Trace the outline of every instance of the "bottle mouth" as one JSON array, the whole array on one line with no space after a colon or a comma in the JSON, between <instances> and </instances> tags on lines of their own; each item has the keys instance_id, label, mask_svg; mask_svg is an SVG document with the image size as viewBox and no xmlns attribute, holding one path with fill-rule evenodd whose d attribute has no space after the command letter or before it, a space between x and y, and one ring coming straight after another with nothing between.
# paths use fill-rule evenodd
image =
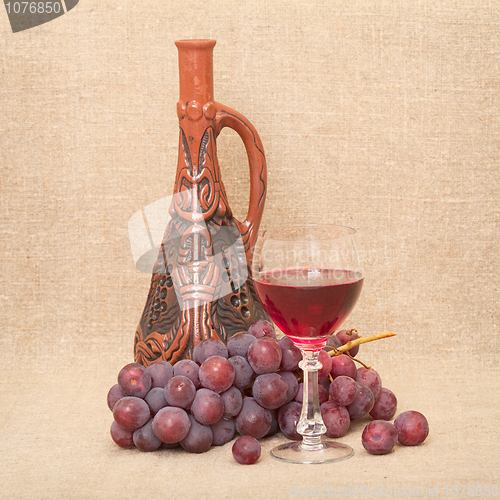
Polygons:
<instances>
[{"instance_id":1,"label":"bottle mouth","mask_svg":"<svg viewBox=\"0 0 500 500\"><path fill-rule=\"evenodd\" d=\"M216 45L216 40L208 39L186 39L184 40L179 40L175 41L175 45L176 45L178 49L207 49L212 48Z\"/></svg>"}]
</instances>

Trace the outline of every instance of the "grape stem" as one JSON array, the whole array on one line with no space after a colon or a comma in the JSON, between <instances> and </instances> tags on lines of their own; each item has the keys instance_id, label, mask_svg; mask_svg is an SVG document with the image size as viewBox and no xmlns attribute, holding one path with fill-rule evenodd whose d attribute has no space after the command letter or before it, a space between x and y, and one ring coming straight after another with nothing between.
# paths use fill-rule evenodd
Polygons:
<instances>
[{"instance_id":1,"label":"grape stem","mask_svg":"<svg viewBox=\"0 0 500 500\"><path fill-rule=\"evenodd\" d=\"M338 355L339 352L344 353L349 350L358 345L369 342L385 338L391 337L397 335L391 332L385 332L373 335L360 337L350 341L338 348L333 348L333 350L329 352L330 356Z\"/></svg>"},{"instance_id":2,"label":"grape stem","mask_svg":"<svg viewBox=\"0 0 500 500\"><path fill-rule=\"evenodd\" d=\"M385 338L396 336L396 334L389 332L384 332L372 335L360 337L350 341L338 348L328 346L326 347L331 347L332 350L326 352L332 357L342 354L346 354L354 361L359 363L367 369L371 369L371 368L356 358L351 356L347 351L358 345L369 342ZM294 373L298 376L298 381L301 382L302 380L302 371ZM330 374L330 381L333 381L333 379Z\"/></svg>"},{"instance_id":3,"label":"grape stem","mask_svg":"<svg viewBox=\"0 0 500 500\"><path fill-rule=\"evenodd\" d=\"M352 356L347 352L346 354L354 361L359 363L360 364L365 368L371 370L372 368L373 367L369 366L360 360Z\"/></svg>"}]
</instances>

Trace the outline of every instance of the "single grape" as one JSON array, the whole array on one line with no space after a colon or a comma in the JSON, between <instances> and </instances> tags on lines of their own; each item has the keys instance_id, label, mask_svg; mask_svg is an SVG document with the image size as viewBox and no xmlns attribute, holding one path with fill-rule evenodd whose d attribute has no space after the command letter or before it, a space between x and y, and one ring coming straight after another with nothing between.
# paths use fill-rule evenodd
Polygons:
<instances>
[{"instance_id":1,"label":"single grape","mask_svg":"<svg viewBox=\"0 0 500 500\"><path fill-rule=\"evenodd\" d=\"M119 446L123 448L130 448L134 447L133 436L133 431L126 430L121 427L114 420L111 425L110 432L113 441Z\"/></svg>"},{"instance_id":2,"label":"single grape","mask_svg":"<svg viewBox=\"0 0 500 500\"><path fill-rule=\"evenodd\" d=\"M196 389L192 381L185 376L179 375L171 378L167 383L164 390L165 399L168 405L185 409L189 409L194 400L196 393Z\"/></svg>"},{"instance_id":3,"label":"single grape","mask_svg":"<svg viewBox=\"0 0 500 500\"><path fill-rule=\"evenodd\" d=\"M208 426L200 424L194 419L192 415L188 415L191 425L185 438L179 442L183 449L191 453L202 453L209 450L213 441L213 436L212 429Z\"/></svg>"},{"instance_id":4,"label":"single grape","mask_svg":"<svg viewBox=\"0 0 500 500\"><path fill-rule=\"evenodd\" d=\"M229 389L233 383L235 375L235 369L229 360L220 356L211 356L202 363L199 370L199 377L202 386L219 394Z\"/></svg>"},{"instance_id":5,"label":"single grape","mask_svg":"<svg viewBox=\"0 0 500 500\"><path fill-rule=\"evenodd\" d=\"M235 371L235 375L233 385L242 391L249 387L253 379L255 374L248 362L243 356L236 355L229 358L229 360L233 366Z\"/></svg>"},{"instance_id":6,"label":"single grape","mask_svg":"<svg viewBox=\"0 0 500 500\"><path fill-rule=\"evenodd\" d=\"M337 404L343 406L347 406L352 403L355 399L357 395L358 391L358 386L356 382L352 378L345 376L337 376L330 385L329 394L332 400Z\"/></svg>"},{"instance_id":7,"label":"single grape","mask_svg":"<svg viewBox=\"0 0 500 500\"><path fill-rule=\"evenodd\" d=\"M251 344L256 339L253 335L242 333L233 336L228 340L227 344L227 348L229 357L237 356L241 356L246 357L248 349Z\"/></svg>"},{"instance_id":8,"label":"single grape","mask_svg":"<svg viewBox=\"0 0 500 500\"><path fill-rule=\"evenodd\" d=\"M355 332L348 330L341 330L336 334L337 338L341 341L341 345L344 345L349 341L359 338L359 335ZM359 344L348 351L351 356L354 357L358 354L359 350Z\"/></svg>"},{"instance_id":9,"label":"single grape","mask_svg":"<svg viewBox=\"0 0 500 500\"><path fill-rule=\"evenodd\" d=\"M376 455L380 455L389 453L392 450L396 443L398 438L398 432L393 424L384 420L375 420L367 424L362 433L362 443L364 448L370 453Z\"/></svg>"},{"instance_id":10,"label":"single grape","mask_svg":"<svg viewBox=\"0 0 500 500\"><path fill-rule=\"evenodd\" d=\"M243 397L241 392L237 387L232 386L226 391L220 394L224 407L223 418L228 418L236 416L240 411L242 407L243 401Z\"/></svg>"},{"instance_id":11,"label":"single grape","mask_svg":"<svg viewBox=\"0 0 500 500\"><path fill-rule=\"evenodd\" d=\"M274 327L269 321L264 320L260 319L255 322L250 326L248 330L248 334L255 336L257 338L269 337L270 338L276 339L276 335Z\"/></svg>"},{"instance_id":12,"label":"single grape","mask_svg":"<svg viewBox=\"0 0 500 500\"><path fill-rule=\"evenodd\" d=\"M328 376L318 380L318 384L323 385L326 390L327 393L329 393L330 384L331 384L329 375Z\"/></svg>"},{"instance_id":13,"label":"single grape","mask_svg":"<svg viewBox=\"0 0 500 500\"><path fill-rule=\"evenodd\" d=\"M357 370L356 381L361 384L366 386L372 391L375 402L379 397L382 389L381 378L375 370L362 367Z\"/></svg>"},{"instance_id":14,"label":"single grape","mask_svg":"<svg viewBox=\"0 0 500 500\"><path fill-rule=\"evenodd\" d=\"M154 433L163 443L177 443L186 437L191 424L187 412L181 408L175 407L165 407L158 411L153 420L152 427Z\"/></svg>"},{"instance_id":15,"label":"single grape","mask_svg":"<svg viewBox=\"0 0 500 500\"><path fill-rule=\"evenodd\" d=\"M388 420L392 419L395 414L397 410L397 399L393 392L386 388L382 388L379 398L375 402L370 414L375 420Z\"/></svg>"},{"instance_id":16,"label":"single grape","mask_svg":"<svg viewBox=\"0 0 500 500\"><path fill-rule=\"evenodd\" d=\"M193 383L196 389L200 389L201 385L199 378L199 367L194 361L187 359L183 359L178 361L177 361L173 368L174 372L174 376L182 375L190 379Z\"/></svg>"},{"instance_id":17,"label":"single grape","mask_svg":"<svg viewBox=\"0 0 500 500\"><path fill-rule=\"evenodd\" d=\"M120 388L119 384L114 384L109 391L107 396L107 400L108 408L112 411L115 404L118 400L124 397L125 397L125 395Z\"/></svg>"},{"instance_id":18,"label":"single grape","mask_svg":"<svg viewBox=\"0 0 500 500\"><path fill-rule=\"evenodd\" d=\"M294 399L297 394L299 386L298 380L293 372L285 371L281 371L277 373L287 382L288 388L287 394L287 398L284 404L286 404L290 402Z\"/></svg>"},{"instance_id":19,"label":"single grape","mask_svg":"<svg viewBox=\"0 0 500 500\"><path fill-rule=\"evenodd\" d=\"M121 369L118 376L118 384L122 392L127 396L133 396L143 398L151 388L151 376L142 365L135 363L130 363Z\"/></svg>"},{"instance_id":20,"label":"single grape","mask_svg":"<svg viewBox=\"0 0 500 500\"><path fill-rule=\"evenodd\" d=\"M114 419L119 426L128 431L134 431L144 425L150 419L150 409L146 402L140 398L132 396L127 396L117 401L113 409L113 415Z\"/></svg>"},{"instance_id":21,"label":"single grape","mask_svg":"<svg viewBox=\"0 0 500 500\"><path fill-rule=\"evenodd\" d=\"M241 436L237 438L232 447L232 453L234 458L237 462L241 464L248 465L256 463L259 458L261 454L261 447L259 442L254 437L246 435L248 436Z\"/></svg>"},{"instance_id":22,"label":"single grape","mask_svg":"<svg viewBox=\"0 0 500 500\"><path fill-rule=\"evenodd\" d=\"M280 429L284 436L289 439L298 441L302 440L302 436L297 432L297 425L300 418L302 407L298 402L293 401L281 407L278 412L278 421Z\"/></svg>"},{"instance_id":23,"label":"single grape","mask_svg":"<svg viewBox=\"0 0 500 500\"><path fill-rule=\"evenodd\" d=\"M356 379L357 369L353 360L343 353L342 355L332 357L332 363L331 374L333 379L339 376L347 376Z\"/></svg>"},{"instance_id":24,"label":"single grape","mask_svg":"<svg viewBox=\"0 0 500 500\"><path fill-rule=\"evenodd\" d=\"M237 432L242 435L249 435L259 439L265 436L270 430L272 422L272 417L270 411L259 405L253 397L244 397L242 408L240 412L235 418L235 427Z\"/></svg>"},{"instance_id":25,"label":"single grape","mask_svg":"<svg viewBox=\"0 0 500 500\"><path fill-rule=\"evenodd\" d=\"M219 340L211 338L202 341L197 344L193 350L193 361L200 365L207 359L211 356L215 355L225 357L223 358L228 358L228 353L227 348L225 344Z\"/></svg>"},{"instance_id":26,"label":"single grape","mask_svg":"<svg viewBox=\"0 0 500 500\"><path fill-rule=\"evenodd\" d=\"M163 389L168 381L173 377L174 373L174 369L171 364L165 361L161 360L157 360L146 368L146 371L150 374L152 383L151 384L151 388L159 387Z\"/></svg>"},{"instance_id":27,"label":"single grape","mask_svg":"<svg viewBox=\"0 0 500 500\"><path fill-rule=\"evenodd\" d=\"M144 398L150 409L152 417L162 408L166 407L168 405L165 398L165 392L163 388L159 387L153 387Z\"/></svg>"},{"instance_id":28,"label":"single grape","mask_svg":"<svg viewBox=\"0 0 500 500\"><path fill-rule=\"evenodd\" d=\"M282 357L280 365L280 370L285 371L293 371L299 369L299 363L302 359L302 354L299 348L295 346L289 337L285 336L278 341L278 343L282 352Z\"/></svg>"},{"instance_id":29,"label":"single grape","mask_svg":"<svg viewBox=\"0 0 500 500\"><path fill-rule=\"evenodd\" d=\"M326 347L328 351L328 347L332 347L337 349L342 346L342 342L341 341L337 336L338 335L333 334L328 338L326 342Z\"/></svg>"},{"instance_id":30,"label":"single grape","mask_svg":"<svg viewBox=\"0 0 500 500\"><path fill-rule=\"evenodd\" d=\"M196 392L196 395L190 409L192 415L201 425L213 425L223 416L224 410L224 405L220 395L208 389L202 388Z\"/></svg>"},{"instance_id":31,"label":"single grape","mask_svg":"<svg viewBox=\"0 0 500 500\"><path fill-rule=\"evenodd\" d=\"M270 409L275 409L281 407L287 401L289 389L287 381L277 373L269 373L260 375L255 379L252 390L253 396L258 403L265 408Z\"/></svg>"},{"instance_id":32,"label":"single grape","mask_svg":"<svg viewBox=\"0 0 500 500\"><path fill-rule=\"evenodd\" d=\"M361 418L365 416L370 412L373 407L374 403L374 399L373 394L369 388L361 384L357 383L358 391L356 397L352 403L347 406L347 407L351 420Z\"/></svg>"},{"instance_id":33,"label":"single grape","mask_svg":"<svg viewBox=\"0 0 500 500\"><path fill-rule=\"evenodd\" d=\"M395 419L394 424L398 432L398 438L400 443L407 446L413 446L421 444L426 438L429 433L429 425L427 420L424 415L416 411L407 411L402 413Z\"/></svg>"},{"instance_id":34,"label":"single grape","mask_svg":"<svg viewBox=\"0 0 500 500\"><path fill-rule=\"evenodd\" d=\"M329 393L323 384L318 384L319 403L320 405L329 400ZM304 385L302 381L298 386L298 390L295 397L295 401L301 404L303 403L303 387ZM309 401L312 401L312 388L310 388L309 397Z\"/></svg>"},{"instance_id":35,"label":"single grape","mask_svg":"<svg viewBox=\"0 0 500 500\"><path fill-rule=\"evenodd\" d=\"M235 426L233 418L225 419L227 418L221 418L214 424L210 426L212 430L213 436L213 440L212 444L215 446L221 446L229 442L233 439L235 432Z\"/></svg>"},{"instance_id":36,"label":"single grape","mask_svg":"<svg viewBox=\"0 0 500 500\"><path fill-rule=\"evenodd\" d=\"M319 362L321 362L322 366L323 367L319 370L318 371L318 379L322 379L328 376L331 371L332 365L332 357L324 350L320 350L318 358Z\"/></svg>"},{"instance_id":37,"label":"single grape","mask_svg":"<svg viewBox=\"0 0 500 500\"><path fill-rule=\"evenodd\" d=\"M282 352L280 347L276 340L268 337L263 337L255 340L249 347L247 356L248 361L254 372L258 375L266 373L272 373L278 370L280 366L282 356Z\"/></svg>"},{"instance_id":38,"label":"single grape","mask_svg":"<svg viewBox=\"0 0 500 500\"><path fill-rule=\"evenodd\" d=\"M321 414L325 425L327 429L326 434L328 437L337 438L343 436L349 428L350 422L350 418L348 410L343 406L338 405L332 401L328 401L321 404Z\"/></svg>"},{"instance_id":39,"label":"single grape","mask_svg":"<svg viewBox=\"0 0 500 500\"><path fill-rule=\"evenodd\" d=\"M153 419L150 419L145 425L133 432L133 441L135 445L140 451L147 452L154 451L161 446L162 442L153 432L152 425Z\"/></svg>"}]
</instances>

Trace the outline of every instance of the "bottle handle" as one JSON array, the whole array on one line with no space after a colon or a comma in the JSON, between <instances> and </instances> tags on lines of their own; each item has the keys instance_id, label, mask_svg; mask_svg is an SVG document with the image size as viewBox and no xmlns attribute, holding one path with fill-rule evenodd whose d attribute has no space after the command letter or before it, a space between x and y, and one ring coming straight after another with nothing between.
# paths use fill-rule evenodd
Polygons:
<instances>
[{"instance_id":1,"label":"bottle handle","mask_svg":"<svg viewBox=\"0 0 500 500\"><path fill-rule=\"evenodd\" d=\"M259 136L253 125L242 115L236 111L219 103L215 103L217 113L214 121L216 138L224 127L229 127L238 133L245 146L249 161L250 175L250 193L248 213L244 222L240 222L235 219L242 236L248 258L251 259L251 252L255 243L256 238L265 203L267 178L267 169L263 146Z\"/></svg>"}]
</instances>

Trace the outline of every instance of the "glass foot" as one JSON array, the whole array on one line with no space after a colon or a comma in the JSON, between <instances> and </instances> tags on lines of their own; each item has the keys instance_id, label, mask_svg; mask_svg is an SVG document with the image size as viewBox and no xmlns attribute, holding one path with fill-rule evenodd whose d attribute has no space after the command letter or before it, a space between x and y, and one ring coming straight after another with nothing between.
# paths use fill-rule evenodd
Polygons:
<instances>
[{"instance_id":1,"label":"glass foot","mask_svg":"<svg viewBox=\"0 0 500 500\"><path fill-rule=\"evenodd\" d=\"M322 441L318 446L306 446L300 441L292 441L276 447L271 450L271 455L276 459L291 463L316 464L330 463L345 460L353 456L354 452L350 446L332 441Z\"/></svg>"}]
</instances>

